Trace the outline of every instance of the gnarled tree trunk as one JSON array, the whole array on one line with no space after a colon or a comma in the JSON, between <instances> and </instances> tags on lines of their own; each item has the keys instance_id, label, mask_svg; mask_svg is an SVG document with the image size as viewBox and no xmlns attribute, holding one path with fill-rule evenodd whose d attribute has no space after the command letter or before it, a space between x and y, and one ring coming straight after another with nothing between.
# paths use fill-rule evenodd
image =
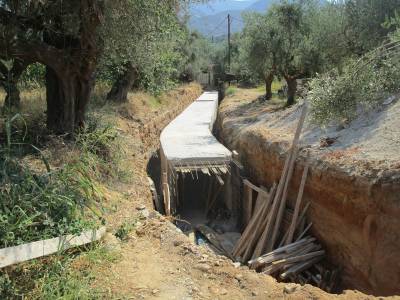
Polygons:
<instances>
[{"instance_id":1,"label":"gnarled tree trunk","mask_svg":"<svg viewBox=\"0 0 400 300\"><path fill-rule=\"evenodd\" d=\"M68 70L64 73L58 74L47 66L46 71L46 85L47 107L47 127L51 130L57 133L71 133L77 128L81 128L84 124L86 107L89 101L93 86L92 80L86 78L80 74L75 72L68 72Z\"/></svg>"},{"instance_id":2,"label":"gnarled tree trunk","mask_svg":"<svg viewBox=\"0 0 400 300\"><path fill-rule=\"evenodd\" d=\"M287 105L289 106L294 104L295 102L295 98L297 91L297 81L295 76L286 75L284 76L287 83L288 90L287 95Z\"/></svg>"},{"instance_id":3,"label":"gnarled tree trunk","mask_svg":"<svg viewBox=\"0 0 400 300\"><path fill-rule=\"evenodd\" d=\"M4 86L5 92L6 90L6 95L3 107L4 108L8 109L9 108L19 108L21 100L20 99L20 92L15 82L11 82L9 83L5 83Z\"/></svg>"},{"instance_id":4,"label":"gnarled tree trunk","mask_svg":"<svg viewBox=\"0 0 400 300\"><path fill-rule=\"evenodd\" d=\"M13 108L11 107L20 108L20 93L19 89L17 85L20 78L25 69L27 68L28 64L26 61L15 59L12 68L9 70L4 64L0 62L0 83L3 87L6 93L4 104L3 108Z\"/></svg>"},{"instance_id":5,"label":"gnarled tree trunk","mask_svg":"<svg viewBox=\"0 0 400 300\"><path fill-rule=\"evenodd\" d=\"M114 83L110 91L107 96L107 100L112 100L116 102L125 102L129 99L127 97L129 92L133 86L138 76L138 72L136 67L131 64L127 64L125 67L125 72L122 74L120 76Z\"/></svg>"},{"instance_id":6,"label":"gnarled tree trunk","mask_svg":"<svg viewBox=\"0 0 400 300\"><path fill-rule=\"evenodd\" d=\"M266 94L265 96L266 100L270 100L272 97L272 85L274 76L271 72L270 74L266 75L265 80Z\"/></svg>"}]
</instances>

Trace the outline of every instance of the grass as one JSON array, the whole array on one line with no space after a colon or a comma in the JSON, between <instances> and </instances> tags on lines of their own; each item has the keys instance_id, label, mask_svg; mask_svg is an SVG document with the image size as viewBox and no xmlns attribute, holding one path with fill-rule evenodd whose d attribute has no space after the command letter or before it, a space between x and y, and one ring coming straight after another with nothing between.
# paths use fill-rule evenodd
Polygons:
<instances>
[{"instance_id":1,"label":"grass","mask_svg":"<svg viewBox=\"0 0 400 300\"><path fill-rule=\"evenodd\" d=\"M21 93L21 109L19 113L11 113L0 117L0 193L1 197L0 216L0 248L7 247L67 234L78 234L86 229L99 226L103 221L103 185L109 184L110 180L121 180L123 171L122 162L124 155L120 137L115 127L94 116L90 117L86 127L73 141L49 135L45 127L45 105L44 90L27 90ZM89 268L76 270L74 266L76 259L88 260L88 266L96 266L91 262L98 257L101 262L108 259L106 253L98 254L103 250L89 248L88 252L78 255L84 248L71 255L53 256L46 259L30 262L0 271L0 299L76 299L93 299L100 298L97 291L91 288L92 273ZM102 105L100 98L93 105L93 110Z\"/></svg>"},{"instance_id":2,"label":"grass","mask_svg":"<svg viewBox=\"0 0 400 300\"><path fill-rule=\"evenodd\" d=\"M137 221L136 219L132 221L125 221L117 230L115 234L116 237L123 241L125 241L129 239L129 234L135 229Z\"/></svg>"},{"instance_id":3,"label":"grass","mask_svg":"<svg viewBox=\"0 0 400 300\"><path fill-rule=\"evenodd\" d=\"M105 297L106 292L98 288L94 289L93 285L95 278L94 274L97 267L106 267L119 260L120 256L117 252L109 250L98 244L85 249L79 249L62 256L54 256L39 260L36 260L0 271L0 299L46 299L50 300L55 299L110 299L111 297Z\"/></svg>"},{"instance_id":4,"label":"grass","mask_svg":"<svg viewBox=\"0 0 400 300\"><path fill-rule=\"evenodd\" d=\"M132 158L129 154L139 150L140 142L125 134L155 116L163 106L182 105L177 99L194 99L200 91L200 86L188 86L163 94L156 98L142 92L129 93L129 103L121 104L110 103L104 99L109 88L105 85L98 85L95 90L89 109L86 127L73 141L53 136L47 132L45 125L45 114L46 106L44 90L22 91L20 116L11 122L9 117L0 117L0 195L8 200L0 203L0 247L13 245L51 237L66 233L78 233L87 227L96 226L108 220L121 240L125 240L135 227L135 221L112 220L107 214L112 214L118 210L115 203L122 191L133 186L125 184L135 178L130 170ZM97 246L77 249L70 253L20 264L0 271L0 299L33 299L110 299L112 295L108 295L100 288L96 287L96 267L111 264L114 258ZM5 95L0 90L0 97Z\"/></svg>"},{"instance_id":5,"label":"grass","mask_svg":"<svg viewBox=\"0 0 400 300\"><path fill-rule=\"evenodd\" d=\"M279 90L284 86L284 82L276 80L274 80L271 87L272 89L272 93L277 95ZM264 83L256 88L258 92L264 92L265 94L266 89Z\"/></svg>"},{"instance_id":6,"label":"grass","mask_svg":"<svg viewBox=\"0 0 400 300\"><path fill-rule=\"evenodd\" d=\"M237 91L237 87L233 86L230 86L226 89L225 94L226 96L230 96L234 95Z\"/></svg>"},{"instance_id":7,"label":"grass","mask_svg":"<svg viewBox=\"0 0 400 300\"><path fill-rule=\"evenodd\" d=\"M154 96L150 96L148 99L148 103L149 107L153 109L157 109L161 107L162 104L159 98Z\"/></svg>"}]
</instances>

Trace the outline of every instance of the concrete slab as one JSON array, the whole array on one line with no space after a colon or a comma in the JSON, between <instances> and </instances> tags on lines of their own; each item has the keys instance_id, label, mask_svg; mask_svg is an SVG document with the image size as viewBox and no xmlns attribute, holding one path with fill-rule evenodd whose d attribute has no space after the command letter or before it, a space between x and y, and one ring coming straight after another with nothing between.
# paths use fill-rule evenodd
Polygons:
<instances>
[{"instance_id":1,"label":"concrete slab","mask_svg":"<svg viewBox=\"0 0 400 300\"><path fill-rule=\"evenodd\" d=\"M206 92L188 107L163 130L160 137L161 146L166 159L170 165L175 166L184 165L191 166L189 165L226 164L231 160L231 152L225 147L213 136L212 131L213 126L216 119L218 107L218 92Z\"/></svg>"}]
</instances>

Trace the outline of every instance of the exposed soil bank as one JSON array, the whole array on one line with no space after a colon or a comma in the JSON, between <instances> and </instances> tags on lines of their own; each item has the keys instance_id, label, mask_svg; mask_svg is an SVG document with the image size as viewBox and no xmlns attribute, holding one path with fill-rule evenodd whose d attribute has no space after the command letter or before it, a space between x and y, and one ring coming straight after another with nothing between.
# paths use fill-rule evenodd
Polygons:
<instances>
[{"instance_id":1,"label":"exposed soil bank","mask_svg":"<svg viewBox=\"0 0 400 300\"><path fill-rule=\"evenodd\" d=\"M370 162L350 161L340 164L334 159L349 155L346 151L333 151L323 155L305 144L297 161L289 192L289 205L293 207L293 202L297 195L307 153L311 153L311 170L307 181L303 203L312 202L308 217L313 224L313 233L324 245L332 262L343 268L343 288L357 289L369 294L380 295L400 295L400 192L399 169L382 170L381 172L371 171L369 167ZM257 95L240 90L235 96L226 98L221 106L218 121L220 137L228 148L239 152L241 159L253 182L269 187L280 178L289 145L290 138L294 131L281 132L275 128L269 128L268 120L264 122L260 121L263 114L271 114L272 107L254 101Z\"/></svg>"}]
</instances>

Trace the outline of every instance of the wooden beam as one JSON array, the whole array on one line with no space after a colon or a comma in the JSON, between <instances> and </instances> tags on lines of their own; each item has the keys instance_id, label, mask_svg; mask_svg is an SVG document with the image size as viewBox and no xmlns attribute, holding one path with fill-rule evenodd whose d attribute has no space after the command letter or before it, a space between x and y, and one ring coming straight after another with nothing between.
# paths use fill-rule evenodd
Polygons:
<instances>
[{"instance_id":1,"label":"wooden beam","mask_svg":"<svg viewBox=\"0 0 400 300\"><path fill-rule=\"evenodd\" d=\"M248 225L251 219L251 217L253 213L253 192L252 188L247 185L244 185L243 205L243 225L246 226Z\"/></svg>"},{"instance_id":2,"label":"wooden beam","mask_svg":"<svg viewBox=\"0 0 400 300\"><path fill-rule=\"evenodd\" d=\"M305 270L309 268L318 262L322 260L323 256L319 256L308 261L297 264L296 264L290 268L280 275L281 279L286 279L288 276L293 275L294 275Z\"/></svg>"},{"instance_id":3,"label":"wooden beam","mask_svg":"<svg viewBox=\"0 0 400 300\"><path fill-rule=\"evenodd\" d=\"M301 204L303 196L305 185L308 174L309 166L308 162L306 166L304 169L298 195L296 202L295 210L293 216L288 235L285 245L289 244L292 242L294 233L296 228L298 218L300 211Z\"/></svg>"},{"instance_id":4,"label":"wooden beam","mask_svg":"<svg viewBox=\"0 0 400 300\"><path fill-rule=\"evenodd\" d=\"M292 145L290 156L290 160L287 175L284 179L285 182L282 197L279 202L280 204L273 231L267 247L267 251L271 251L274 247L280 226L284 210L285 210L286 206L287 197L289 184L294 170L294 164L295 164L299 149L298 146L299 141L302 130L307 113L307 108L306 104L304 104L295 134Z\"/></svg>"},{"instance_id":5,"label":"wooden beam","mask_svg":"<svg viewBox=\"0 0 400 300\"><path fill-rule=\"evenodd\" d=\"M102 227L97 230L89 230L84 232L80 235L67 235L55 238L33 242L17 246L0 249L0 268L2 268L29 260L46 256L72 248L94 242L102 238L106 232L106 227Z\"/></svg>"},{"instance_id":6,"label":"wooden beam","mask_svg":"<svg viewBox=\"0 0 400 300\"><path fill-rule=\"evenodd\" d=\"M322 256L326 253L325 252L324 250L320 250L320 251L313 252L302 255L295 256L287 258L272 262L272 264L280 264L284 263L286 264L291 263L295 263L310 259L315 257Z\"/></svg>"},{"instance_id":7,"label":"wooden beam","mask_svg":"<svg viewBox=\"0 0 400 300\"><path fill-rule=\"evenodd\" d=\"M312 221L300 235L297 239L298 240L299 240L306 234L313 224Z\"/></svg>"},{"instance_id":8,"label":"wooden beam","mask_svg":"<svg viewBox=\"0 0 400 300\"><path fill-rule=\"evenodd\" d=\"M276 183L272 188L269 196L268 201L266 201L261 209L255 212L255 213L247 227L246 227L233 252L234 257L236 257L242 254L245 249L246 245L247 242L248 244L249 239L252 239L252 234L253 234L255 230L259 230L261 228L260 223L265 215L265 219L266 217L265 213L264 206L269 206L272 200L274 194L276 190Z\"/></svg>"},{"instance_id":9,"label":"wooden beam","mask_svg":"<svg viewBox=\"0 0 400 300\"><path fill-rule=\"evenodd\" d=\"M250 182L249 180L245 179L243 181L244 185L249 187L255 191L259 193L259 192L263 192L263 189L260 187L258 187Z\"/></svg>"}]
</instances>

